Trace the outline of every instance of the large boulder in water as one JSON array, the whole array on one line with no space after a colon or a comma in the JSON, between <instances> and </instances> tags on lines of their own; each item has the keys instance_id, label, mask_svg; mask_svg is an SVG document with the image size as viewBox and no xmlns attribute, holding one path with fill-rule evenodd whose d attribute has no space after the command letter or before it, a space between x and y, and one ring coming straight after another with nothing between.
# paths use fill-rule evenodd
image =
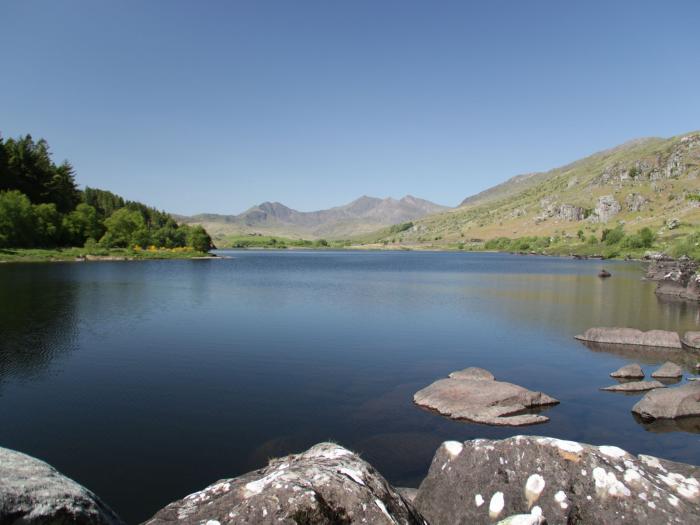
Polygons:
<instances>
[{"instance_id":1,"label":"large boulder in water","mask_svg":"<svg viewBox=\"0 0 700 525\"><path fill-rule=\"evenodd\" d=\"M650 375L654 378L678 378L682 377L682 368L673 362L667 361Z\"/></svg>"},{"instance_id":2,"label":"large boulder in water","mask_svg":"<svg viewBox=\"0 0 700 525\"><path fill-rule=\"evenodd\" d=\"M519 516L518 522L534 524L540 515L551 525L576 523L593 524L643 523L647 525L665 525L669 523L695 523L700 512L700 468L646 456L634 456L615 446L594 446L544 437L518 436L498 441L482 439L464 442L446 442L436 452L428 473L418 490L414 504L431 525L474 524L492 524L513 515L532 515L531 520L526 516Z\"/></svg>"},{"instance_id":3,"label":"large boulder in water","mask_svg":"<svg viewBox=\"0 0 700 525\"><path fill-rule=\"evenodd\" d=\"M696 331L687 331L684 335L681 341L684 348L690 350L696 351L700 351L700 332Z\"/></svg>"},{"instance_id":4,"label":"large boulder in water","mask_svg":"<svg viewBox=\"0 0 700 525\"><path fill-rule=\"evenodd\" d=\"M558 404L559 401L541 392L535 392L514 384L495 380L490 372L480 369L471 368L458 372L451 373L450 377L438 380L414 394L414 402L420 406L432 409L453 419L460 419L478 423L502 426L520 426L548 422L548 417L536 414L522 414L528 409Z\"/></svg>"},{"instance_id":5,"label":"large boulder in water","mask_svg":"<svg viewBox=\"0 0 700 525\"><path fill-rule=\"evenodd\" d=\"M674 419L688 417L695 417L700 416L700 382L691 382L678 387L659 390L654 390L648 393L632 408L632 412L636 414L644 421L649 421L659 419Z\"/></svg>"},{"instance_id":6,"label":"large boulder in water","mask_svg":"<svg viewBox=\"0 0 700 525\"><path fill-rule=\"evenodd\" d=\"M115 513L94 494L74 481L64 476L48 464L25 454L0 447L0 523L6 524L105 525L117 525L123 523Z\"/></svg>"},{"instance_id":7,"label":"large boulder in water","mask_svg":"<svg viewBox=\"0 0 700 525\"><path fill-rule=\"evenodd\" d=\"M409 525L425 525L425 521L410 503L395 490L373 467L345 448L332 443L321 443L303 453L272 460L267 467L235 478L222 480L202 490L170 504L145 523L149 525L176 524L180 525L221 524L255 524L320 525L366 523L394 525L398 523Z\"/></svg>"},{"instance_id":8,"label":"large boulder in water","mask_svg":"<svg viewBox=\"0 0 700 525\"><path fill-rule=\"evenodd\" d=\"M595 328L590 328L581 335L575 336L578 340L598 343L613 344L619 344L668 348L678 349L682 348L679 335L675 332L659 330L651 330L646 332L639 330L630 328L608 327L597 327Z\"/></svg>"}]
</instances>

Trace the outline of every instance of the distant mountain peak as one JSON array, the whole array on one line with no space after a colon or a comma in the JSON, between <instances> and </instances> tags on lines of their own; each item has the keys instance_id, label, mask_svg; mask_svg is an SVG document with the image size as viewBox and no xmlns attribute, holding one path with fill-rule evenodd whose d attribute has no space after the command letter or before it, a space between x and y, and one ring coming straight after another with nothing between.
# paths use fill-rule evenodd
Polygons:
<instances>
[{"instance_id":1,"label":"distant mountain peak","mask_svg":"<svg viewBox=\"0 0 700 525\"><path fill-rule=\"evenodd\" d=\"M392 197L380 198L364 195L346 204L328 209L308 212L301 212L278 202L265 201L238 215L229 216L205 214L186 219L186 222L211 222L228 225L224 230L235 230L258 233L271 231L282 234L311 238L325 237L330 238L346 238L395 224L415 220L429 214L446 210L447 208L426 200L407 195L398 200ZM217 229L212 225L211 230Z\"/></svg>"}]
</instances>

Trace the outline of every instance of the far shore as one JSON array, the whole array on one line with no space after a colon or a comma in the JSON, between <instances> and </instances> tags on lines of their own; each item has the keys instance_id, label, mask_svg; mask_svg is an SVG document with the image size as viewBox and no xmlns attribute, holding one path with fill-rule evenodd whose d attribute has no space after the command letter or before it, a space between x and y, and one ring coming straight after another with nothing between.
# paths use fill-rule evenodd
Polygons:
<instances>
[{"instance_id":1,"label":"far shore","mask_svg":"<svg viewBox=\"0 0 700 525\"><path fill-rule=\"evenodd\" d=\"M179 260L189 259L193 260L226 258L212 253L202 252L178 248L169 249L165 248L157 249L136 249L118 248L89 250L82 248L29 249L22 248L20 249L0 249L0 263L30 263L53 262L82 262L164 260L168 259Z\"/></svg>"}]
</instances>

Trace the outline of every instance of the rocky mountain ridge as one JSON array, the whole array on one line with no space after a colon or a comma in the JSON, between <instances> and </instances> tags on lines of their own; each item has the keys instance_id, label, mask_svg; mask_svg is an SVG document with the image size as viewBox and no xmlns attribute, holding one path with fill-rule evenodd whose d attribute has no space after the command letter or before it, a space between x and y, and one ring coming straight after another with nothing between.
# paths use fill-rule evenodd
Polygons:
<instances>
[{"instance_id":1,"label":"rocky mountain ridge","mask_svg":"<svg viewBox=\"0 0 700 525\"><path fill-rule=\"evenodd\" d=\"M207 230L216 237L232 234L255 233L313 239L324 237L336 239L347 238L391 225L415 220L425 216L443 211L449 208L409 195L400 199L363 196L345 205L323 210L307 212L297 211L278 202L264 202L236 215L201 214L190 217L178 217L179 222L206 225Z\"/></svg>"}]
</instances>

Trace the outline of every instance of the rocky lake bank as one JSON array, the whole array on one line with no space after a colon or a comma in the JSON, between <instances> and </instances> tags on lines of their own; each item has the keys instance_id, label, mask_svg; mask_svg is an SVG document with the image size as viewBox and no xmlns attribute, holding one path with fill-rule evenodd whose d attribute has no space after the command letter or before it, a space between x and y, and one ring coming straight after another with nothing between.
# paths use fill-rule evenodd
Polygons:
<instances>
[{"instance_id":1,"label":"rocky lake bank","mask_svg":"<svg viewBox=\"0 0 700 525\"><path fill-rule=\"evenodd\" d=\"M378 471L352 451L333 443L320 443L307 451L271 460L267 466L235 478L223 479L163 507L144 525L198 525L255 524L324 525L362 523L397 525L451 525L456 523L528 525L583 523L642 523L654 525L693 523L700 512L700 468L645 455L636 456L614 446L597 446L539 436L516 436L501 440L478 439L464 442L446 441L436 451L427 475L417 490L392 487ZM6 449L0 449L0 523L17 524L73 523L80 525L122 525L121 519L95 494L64 476L40 460Z\"/></svg>"}]
</instances>

